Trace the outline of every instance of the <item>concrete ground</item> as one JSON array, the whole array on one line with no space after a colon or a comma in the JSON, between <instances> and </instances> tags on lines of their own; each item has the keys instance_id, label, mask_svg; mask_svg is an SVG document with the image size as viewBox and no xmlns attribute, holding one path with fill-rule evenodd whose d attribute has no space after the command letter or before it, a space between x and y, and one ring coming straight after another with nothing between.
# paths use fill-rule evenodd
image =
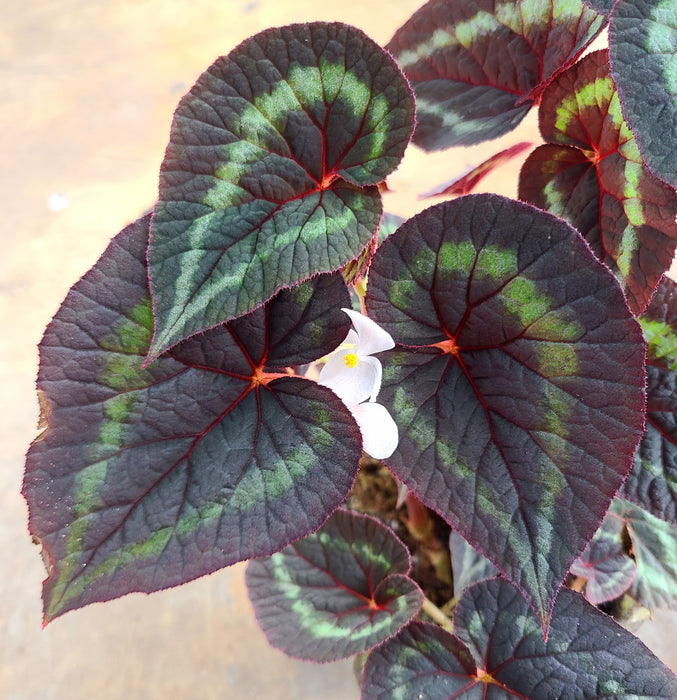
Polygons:
<instances>
[{"instance_id":1,"label":"concrete ground","mask_svg":"<svg viewBox=\"0 0 677 700\"><path fill-rule=\"evenodd\" d=\"M255 623L243 585L243 566L236 566L175 589L147 596L139 594L72 612L41 630L40 587L45 574L39 554L26 532L27 509L20 493L24 453L35 432L38 405L33 391L40 335L71 285L97 260L111 236L154 204L159 170L176 101L216 57L227 52L246 37L269 26L315 20L340 20L359 26L382 44L419 5L420 0L341 0L335 3L300 0L98 0L36 0L26 3L10 0L0 8L0 149L4 165L0 177L2 260L0 264L0 376L4 408L0 424L0 697L10 700L163 699L184 700L235 697L275 700L301 699L350 700L359 696L349 662L320 666L289 660L268 645ZM426 206L415 197L517 140L537 140L534 114L505 140L473 149L426 156L412 148L389 184L394 193L386 195L386 209L407 216ZM645 625L640 633L660 657L677 669L677 653L672 643L677 616L665 615L659 623ZM515 196L515 169L503 168L484 183L483 189Z\"/></svg>"}]
</instances>

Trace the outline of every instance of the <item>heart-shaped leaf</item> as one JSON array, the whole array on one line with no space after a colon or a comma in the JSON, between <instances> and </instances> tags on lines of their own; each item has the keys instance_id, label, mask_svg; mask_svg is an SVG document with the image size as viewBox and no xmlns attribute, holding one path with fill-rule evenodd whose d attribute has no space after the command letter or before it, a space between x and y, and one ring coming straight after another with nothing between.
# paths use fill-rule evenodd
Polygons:
<instances>
[{"instance_id":1,"label":"heart-shaped leaf","mask_svg":"<svg viewBox=\"0 0 677 700\"><path fill-rule=\"evenodd\" d=\"M643 157L652 172L677 189L677 16L673 0L617 0L609 21L609 43L612 74L618 88L625 118L636 139Z\"/></svg>"},{"instance_id":2,"label":"heart-shaped leaf","mask_svg":"<svg viewBox=\"0 0 677 700\"><path fill-rule=\"evenodd\" d=\"M523 119L543 88L557 72L572 62L603 28L606 19L577 0L430 0L399 29L387 46L409 79L416 95L417 121L414 142L426 150L437 150L456 145L467 145L494 138L510 131Z\"/></svg>"},{"instance_id":3,"label":"heart-shaped leaf","mask_svg":"<svg viewBox=\"0 0 677 700\"><path fill-rule=\"evenodd\" d=\"M338 509L319 531L269 557L250 561L246 573L246 582L258 622L272 645L294 657L322 662L340 659L368 650L394 635L418 613L423 601L423 594L415 582L407 576L411 566L408 550L391 530L372 517Z\"/></svg>"},{"instance_id":4,"label":"heart-shaped leaf","mask_svg":"<svg viewBox=\"0 0 677 700\"><path fill-rule=\"evenodd\" d=\"M611 509L618 517L622 518L631 540L637 568L637 575L630 590L631 594L638 602L652 610L660 608L677 608L677 527L656 518L644 510L624 500L616 498Z\"/></svg>"},{"instance_id":5,"label":"heart-shaped leaf","mask_svg":"<svg viewBox=\"0 0 677 700\"><path fill-rule=\"evenodd\" d=\"M468 544L457 532L451 531L449 541L454 589L454 594L457 598L465 588L479 581L496 576L498 572L495 566L485 557Z\"/></svg>"},{"instance_id":6,"label":"heart-shaped leaf","mask_svg":"<svg viewBox=\"0 0 677 700\"><path fill-rule=\"evenodd\" d=\"M159 199L153 218L148 257L156 328L149 359L193 334L251 311L277 292L319 272L334 271L359 255L377 233L381 210L381 198L377 186L398 165L413 130L414 104L410 88L391 57L360 30L338 23L314 23L266 30L247 40L208 69L181 102L175 112L170 141L161 169Z\"/></svg>"},{"instance_id":7,"label":"heart-shaped leaf","mask_svg":"<svg viewBox=\"0 0 677 700\"><path fill-rule=\"evenodd\" d=\"M635 562L626 551L624 539L625 523L616 513L610 511L580 557L572 564L571 573L586 580L585 594L589 601L596 605L616 599L628 590L637 575L637 567Z\"/></svg>"},{"instance_id":8,"label":"heart-shaped leaf","mask_svg":"<svg viewBox=\"0 0 677 700\"><path fill-rule=\"evenodd\" d=\"M620 494L656 517L677 525L677 284L671 279L664 277L645 313L638 318L647 342L647 404L646 431L635 454L633 468L622 488Z\"/></svg>"},{"instance_id":9,"label":"heart-shaped leaf","mask_svg":"<svg viewBox=\"0 0 677 700\"><path fill-rule=\"evenodd\" d=\"M503 574L519 586L545 624L564 576L597 528L630 467L644 422L644 344L639 326L630 313L615 279L568 224L528 205L493 195L471 195L432 207L406 222L378 248L371 266L366 301L369 316L391 334L398 346L384 356L383 384L379 400L391 410L400 432L399 447L386 463L421 501L439 513L474 547L487 556Z\"/></svg>"},{"instance_id":10,"label":"heart-shaped leaf","mask_svg":"<svg viewBox=\"0 0 677 700\"><path fill-rule=\"evenodd\" d=\"M68 610L135 591L149 592L185 582L248 557L269 554L319 527L350 490L361 454L360 431L345 406L330 390L281 369L314 360L336 347L344 338L349 325L339 307L349 304L349 294L339 274L323 275L281 294L252 314L188 340L145 369L143 365L153 327L145 257L149 218L144 218L119 233L97 264L75 285L47 329L40 347L39 387L50 409L47 431L29 448L23 492L30 508L30 529L47 550L51 568L43 590L46 622Z\"/></svg>"},{"instance_id":11,"label":"heart-shaped leaf","mask_svg":"<svg viewBox=\"0 0 677 700\"><path fill-rule=\"evenodd\" d=\"M537 148L526 161L520 175L519 194L521 198L568 220L586 237L597 256L613 270L624 289L632 311L638 314L645 309L663 274L670 266L677 243L677 192L653 176L644 164L632 134L623 120L619 98L609 72L607 51L599 51L587 56L556 78L544 91L539 111L540 129L544 140L550 144Z\"/></svg>"},{"instance_id":12,"label":"heart-shaped leaf","mask_svg":"<svg viewBox=\"0 0 677 700\"><path fill-rule=\"evenodd\" d=\"M444 186L436 189L430 193L419 196L419 199L426 199L439 196L459 196L471 193L483 179L495 169L508 162L531 146L531 142L520 142L510 147L499 152L487 159L477 166L470 169L462 176L453 180L450 184Z\"/></svg>"},{"instance_id":13,"label":"heart-shaped leaf","mask_svg":"<svg viewBox=\"0 0 677 700\"><path fill-rule=\"evenodd\" d=\"M465 591L454 612L454 636L431 625L413 623L392 639L370 653L365 666L361 700L395 700L424 697L428 700L447 700L454 698L469 700L506 700L513 698L547 700L565 700L602 698L656 700L677 697L677 677L651 653L642 642L571 590L563 589L558 597L547 642L543 638L538 622L517 590L505 580L493 579L476 584Z\"/></svg>"}]
</instances>

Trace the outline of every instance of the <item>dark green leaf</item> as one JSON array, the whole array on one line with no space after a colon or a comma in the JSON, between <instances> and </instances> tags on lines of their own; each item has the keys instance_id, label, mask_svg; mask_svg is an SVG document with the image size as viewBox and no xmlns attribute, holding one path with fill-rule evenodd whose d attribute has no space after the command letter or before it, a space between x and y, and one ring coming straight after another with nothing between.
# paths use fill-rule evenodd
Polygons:
<instances>
[{"instance_id":1,"label":"dark green leaf","mask_svg":"<svg viewBox=\"0 0 677 700\"><path fill-rule=\"evenodd\" d=\"M610 16L609 41L612 74L618 88L625 118L634 134L644 159L653 173L672 186L677 188L677 16L674 0L618 0Z\"/></svg>"},{"instance_id":2,"label":"dark green leaf","mask_svg":"<svg viewBox=\"0 0 677 700\"><path fill-rule=\"evenodd\" d=\"M452 530L449 541L454 588L454 594L457 598L463 589L479 581L496 576L498 572L495 566L485 557L471 546L456 532Z\"/></svg>"},{"instance_id":3,"label":"dark green leaf","mask_svg":"<svg viewBox=\"0 0 677 700\"><path fill-rule=\"evenodd\" d=\"M632 595L638 602L652 610L659 608L677 608L677 527L656 518L644 510L622 499L616 499L613 504L613 512L623 519L633 545L633 552L637 566L637 575L630 591Z\"/></svg>"},{"instance_id":4,"label":"dark green leaf","mask_svg":"<svg viewBox=\"0 0 677 700\"><path fill-rule=\"evenodd\" d=\"M370 654L365 667L362 700L407 700L424 697L428 700L505 700L517 698L524 700L587 700L607 698L631 700L667 700L677 697L677 678L635 637L572 591L563 589L557 598L547 643L537 620L516 588L504 580L492 579L467 588L454 611L454 636L430 625L412 624Z\"/></svg>"},{"instance_id":5,"label":"dark green leaf","mask_svg":"<svg viewBox=\"0 0 677 700\"><path fill-rule=\"evenodd\" d=\"M597 256L612 269L624 289L632 311L638 314L645 309L663 274L670 266L677 243L677 192L652 175L641 159L635 140L623 119L617 92L609 72L607 51L599 51L587 56L557 77L544 91L539 112L541 134L549 144L536 149L525 162L520 177L519 193L521 198L568 220L585 236Z\"/></svg>"},{"instance_id":6,"label":"dark green leaf","mask_svg":"<svg viewBox=\"0 0 677 700\"><path fill-rule=\"evenodd\" d=\"M151 288L156 327L149 359L193 334L251 311L279 291L320 272L336 270L359 256L377 233L382 202L377 186L398 164L413 130L414 104L410 89L391 57L359 30L342 24L314 23L266 30L247 40L211 66L179 104L174 117L170 141L160 173L160 199L154 213L149 249Z\"/></svg>"},{"instance_id":7,"label":"dark green leaf","mask_svg":"<svg viewBox=\"0 0 677 700\"><path fill-rule=\"evenodd\" d=\"M416 94L417 126L413 141L426 150L437 150L456 145L467 145L497 137L510 131L522 120L544 87L556 73L573 61L606 24L604 17L585 7L579 0L430 0L401 27L387 46L409 79Z\"/></svg>"},{"instance_id":8,"label":"dark green leaf","mask_svg":"<svg viewBox=\"0 0 677 700\"><path fill-rule=\"evenodd\" d=\"M338 509L318 532L298 541L270 557L254 560L247 567L246 582L258 621L271 644L294 657L323 662L344 658L367 650L394 635L418 613L423 601L422 590L407 576L411 565L408 550L392 531L374 518Z\"/></svg>"},{"instance_id":9,"label":"dark green leaf","mask_svg":"<svg viewBox=\"0 0 677 700\"><path fill-rule=\"evenodd\" d=\"M320 276L278 296L255 312L182 343L166 356L144 369L152 325L145 256L149 220L144 218L117 235L97 264L74 286L47 329L40 347L39 387L51 409L47 430L29 449L23 490L30 508L30 530L46 547L52 567L44 588L45 620L50 620L68 610L135 591L148 592L176 585L246 558L271 553L316 529L343 500L354 478L361 452L360 432L344 405L325 386L278 371L283 367L312 361L336 347L346 336L348 321L338 307L348 304L349 296L339 273Z\"/></svg>"},{"instance_id":10,"label":"dark green leaf","mask_svg":"<svg viewBox=\"0 0 677 700\"><path fill-rule=\"evenodd\" d=\"M503 574L519 586L545 624L564 575L596 530L630 467L644 423L644 341L615 280L570 225L533 207L493 195L471 195L430 208L404 224L378 248L372 263L366 300L369 316L391 334L398 346L384 356L383 385L379 400L390 409L399 428L400 445L387 464L422 502L437 511L474 547L485 554Z\"/></svg>"},{"instance_id":11,"label":"dark green leaf","mask_svg":"<svg viewBox=\"0 0 677 700\"><path fill-rule=\"evenodd\" d=\"M673 280L664 277L646 311L639 319L648 345L647 360L647 402L646 431L635 454L633 468L620 493L623 497L632 501L656 517L677 525L677 286Z\"/></svg>"},{"instance_id":12,"label":"dark green leaf","mask_svg":"<svg viewBox=\"0 0 677 700\"><path fill-rule=\"evenodd\" d=\"M615 512L610 511L580 557L574 563L570 571L575 575L586 579L585 594L589 601L596 605L619 598L630 587L637 573L637 566L626 550L624 538L625 532L625 522Z\"/></svg>"}]
</instances>

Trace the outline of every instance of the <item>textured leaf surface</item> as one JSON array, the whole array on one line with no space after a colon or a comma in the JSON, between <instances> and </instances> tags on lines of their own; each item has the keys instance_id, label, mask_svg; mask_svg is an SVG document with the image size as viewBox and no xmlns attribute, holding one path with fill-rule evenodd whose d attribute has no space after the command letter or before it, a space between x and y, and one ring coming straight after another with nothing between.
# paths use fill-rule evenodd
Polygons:
<instances>
[{"instance_id":1,"label":"textured leaf surface","mask_svg":"<svg viewBox=\"0 0 677 700\"><path fill-rule=\"evenodd\" d=\"M180 103L174 115L170 141L161 170L159 199L153 218L149 252L152 293L156 327L150 359L186 337L253 310L279 290L319 272L336 270L359 255L377 233L382 201L377 186L398 165L413 129L414 107L412 92L391 57L359 30L342 24L313 23L267 30L252 37L212 65Z\"/></svg>"},{"instance_id":2,"label":"textured leaf surface","mask_svg":"<svg viewBox=\"0 0 677 700\"><path fill-rule=\"evenodd\" d=\"M633 596L638 602L652 610L660 608L677 608L677 527L656 518L644 510L622 499L616 499L612 505L613 512L623 519L633 546L633 552L637 566L637 575L630 591Z\"/></svg>"},{"instance_id":3,"label":"textured leaf surface","mask_svg":"<svg viewBox=\"0 0 677 700\"><path fill-rule=\"evenodd\" d=\"M527 113L542 89L553 76L576 57L603 27L605 19L576 0L430 0L399 29L387 46L410 81L416 95L417 125L413 142L427 150L437 150L456 145L467 145L494 138L512 130Z\"/></svg>"},{"instance_id":4,"label":"textured leaf surface","mask_svg":"<svg viewBox=\"0 0 677 700\"><path fill-rule=\"evenodd\" d=\"M279 296L256 312L189 340L149 367L143 368L152 328L145 260L148 217L125 229L115 238L97 264L74 286L46 331L40 347L39 387L51 408L47 431L29 448L23 489L30 508L30 529L47 550L52 567L44 588L45 620L95 601L111 599L132 591L154 591L187 581L243 559L272 553L319 527L344 498L352 483L361 453L360 432L344 405L324 386L279 372L285 367L316 359L340 344L348 329L340 309L350 298L339 274L321 276Z\"/></svg>"},{"instance_id":5,"label":"textured leaf surface","mask_svg":"<svg viewBox=\"0 0 677 700\"><path fill-rule=\"evenodd\" d=\"M677 14L673 0L618 0L610 17L609 38L612 74L618 88L625 117L636 138L644 160L655 174L666 182L677 188Z\"/></svg>"},{"instance_id":6,"label":"textured leaf surface","mask_svg":"<svg viewBox=\"0 0 677 700\"><path fill-rule=\"evenodd\" d=\"M485 557L468 544L457 532L451 531L449 541L454 589L454 594L457 598L462 590L479 581L496 576L498 572L495 566Z\"/></svg>"},{"instance_id":7,"label":"textured leaf surface","mask_svg":"<svg viewBox=\"0 0 677 700\"><path fill-rule=\"evenodd\" d=\"M647 342L647 408L646 431L635 454L633 468L619 494L656 516L677 526L677 283L664 276L645 314L638 318Z\"/></svg>"},{"instance_id":8,"label":"textured leaf surface","mask_svg":"<svg viewBox=\"0 0 677 700\"><path fill-rule=\"evenodd\" d=\"M478 583L465 591L454 613L455 636L431 625L413 624L370 654L366 664L361 700L405 700L421 697L431 700L465 699L470 700L506 700L516 698L527 700L588 700L593 698L662 699L674 698L677 693L677 678L635 637L572 591L563 588L558 597L547 642L545 642L537 620L518 591L506 581L495 579Z\"/></svg>"},{"instance_id":9,"label":"textured leaf surface","mask_svg":"<svg viewBox=\"0 0 677 700\"><path fill-rule=\"evenodd\" d=\"M583 0L584 4L607 17L616 1L617 0Z\"/></svg>"},{"instance_id":10,"label":"textured leaf surface","mask_svg":"<svg viewBox=\"0 0 677 700\"><path fill-rule=\"evenodd\" d=\"M508 162L531 146L531 142L520 142L495 154L477 166L472 168L461 177L456 179L448 185L436 189L431 193L419 196L419 199L425 199L440 196L459 196L471 193L483 179L495 169Z\"/></svg>"},{"instance_id":11,"label":"textured leaf surface","mask_svg":"<svg viewBox=\"0 0 677 700\"><path fill-rule=\"evenodd\" d=\"M556 78L544 91L539 112L540 131L548 145L537 148L525 162L520 177L519 194L521 198L568 220L586 237L597 256L613 270L624 289L632 310L637 314L645 309L663 274L670 266L677 243L677 192L653 176L643 162L634 138L623 119L618 95L608 69L607 51L599 51L587 56Z\"/></svg>"},{"instance_id":12,"label":"textured leaf surface","mask_svg":"<svg viewBox=\"0 0 677 700\"><path fill-rule=\"evenodd\" d=\"M644 345L639 326L630 313L616 281L569 225L528 205L492 195L472 195L432 207L405 223L377 249L371 269L366 301L369 316L389 332L399 346L384 355L383 385L379 399L390 408L400 432L399 448L386 463L422 502L437 511L471 544L523 590L543 621L547 620L556 593L571 564L591 538L630 467L644 422Z\"/></svg>"},{"instance_id":13,"label":"textured leaf surface","mask_svg":"<svg viewBox=\"0 0 677 700\"><path fill-rule=\"evenodd\" d=\"M416 615L423 602L423 595L417 584L407 576L411 565L408 550L392 531L374 518L338 509L319 531L269 557L251 561L247 567L246 581L258 622L272 645L294 657L323 662L344 658L369 649L394 635Z\"/></svg>"},{"instance_id":14,"label":"textured leaf surface","mask_svg":"<svg viewBox=\"0 0 677 700\"><path fill-rule=\"evenodd\" d=\"M606 516L601 526L580 557L573 564L571 572L575 575L586 579L585 594L589 601L596 605L618 598L629 588L636 576L637 568L635 561L627 554L625 546L625 521L611 510Z\"/></svg>"}]
</instances>

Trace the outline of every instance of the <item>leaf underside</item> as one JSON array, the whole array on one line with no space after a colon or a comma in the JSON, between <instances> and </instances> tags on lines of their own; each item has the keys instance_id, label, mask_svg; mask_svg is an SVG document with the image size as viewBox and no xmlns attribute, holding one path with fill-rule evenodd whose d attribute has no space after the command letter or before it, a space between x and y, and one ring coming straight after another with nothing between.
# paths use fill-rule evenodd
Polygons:
<instances>
[{"instance_id":1,"label":"leaf underside","mask_svg":"<svg viewBox=\"0 0 677 700\"><path fill-rule=\"evenodd\" d=\"M408 550L392 531L374 518L338 509L319 531L269 557L253 560L248 565L245 579L258 622L271 644L293 657L322 662L335 660L366 651L394 635L416 615L423 602L423 594L415 582L407 576L411 565Z\"/></svg>"},{"instance_id":2,"label":"leaf underside","mask_svg":"<svg viewBox=\"0 0 677 700\"><path fill-rule=\"evenodd\" d=\"M257 311L188 340L148 367L143 366L153 328L145 258L148 216L120 232L97 263L73 288L47 329L40 347L38 386L50 409L47 429L29 449L23 490L30 509L30 531L46 547L51 566L43 591L46 622L70 609L136 591L148 592L174 586L249 557L269 554L319 527L350 490L361 454L361 436L351 414L331 391L301 377L288 376L283 368L313 361L335 348L344 339L349 323L339 308L350 301L340 274L323 275L279 295Z\"/></svg>"},{"instance_id":3,"label":"leaf underside","mask_svg":"<svg viewBox=\"0 0 677 700\"><path fill-rule=\"evenodd\" d=\"M673 187L677 188L677 18L673 0L618 0L610 16L609 31L609 45L612 74L618 89L625 118L636 139L645 162L654 174Z\"/></svg>"},{"instance_id":4,"label":"leaf underside","mask_svg":"<svg viewBox=\"0 0 677 700\"><path fill-rule=\"evenodd\" d=\"M462 595L454 614L454 636L433 625L414 623L371 653L366 662L361 700L395 700L424 697L428 700L507 700L513 698L548 700L576 700L586 698L618 698L653 700L673 698L677 695L677 678L637 638L588 603L579 595L567 589L561 591L554 610L548 639L545 643L538 622L517 590L505 580L495 579L475 584Z\"/></svg>"},{"instance_id":5,"label":"leaf underside","mask_svg":"<svg viewBox=\"0 0 677 700\"><path fill-rule=\"evenodd\" d=\"M270 29L253 36L210 67L180 103L174 115L169 145L161 168L159 196L152 223L149 250L151 289L156 327L149 360L188 336L252 311L278 291L320 272L335 271L358 256L376 235L383 205L377 186L398 165L413 131L414 105L411 90L391 57L361 31L340 23L319 23Z\"/></svg>"},{"instance_id":6,"label":"leaf underside","mask_svg":"<svg viewBox=\"0 0 677 700\"><path fill-rule=\"evenodd\" d=\"M558 76L544 91L539 111L540 131L547 145L538 147L527 159L520 174L519 189L520 198L566 219L584 235L597 256L611 268L624 290L633 313L641 313L646 307L664 272L670 267L677 243L677 192L655 177L644 164L634 139L623 118L617 91L609 73L607 51L600 51L588 55Z\"/></svg>"},{"instance_id":7,"label":"leaf underside","mask_svg":"<svg viewBox=\"0 0 677 700\"><path fill-rule=\"evenodd\" d=\"M500 136L512 130L525 116L543 88L557 72L573 61L603 28L606 19L577 0L429 0L395 34L387 46L408 78L416 94L417 120L414 142L429 152L458 145L469 145Z\"/></svg>"},{"instance_id":8,"label":"leaf underside","mask_svg":"<svg viewBox=\"0 0 677 700\"><path fill-rule=\"evenodd\" d=\"M369 315L393 336L398 346L384 355L382 401L391 408L400 433L399 447L386 463L420 500L444 517L473 547L486 556L523 591L545 625L556 594L570 566L592 536L627 473L644 424L644 341L615 280L569 225L533 207L493 195L472 195L430 208L407 222L378 248L371 267L366 302Z\"/></svg>"}]
</instances>

